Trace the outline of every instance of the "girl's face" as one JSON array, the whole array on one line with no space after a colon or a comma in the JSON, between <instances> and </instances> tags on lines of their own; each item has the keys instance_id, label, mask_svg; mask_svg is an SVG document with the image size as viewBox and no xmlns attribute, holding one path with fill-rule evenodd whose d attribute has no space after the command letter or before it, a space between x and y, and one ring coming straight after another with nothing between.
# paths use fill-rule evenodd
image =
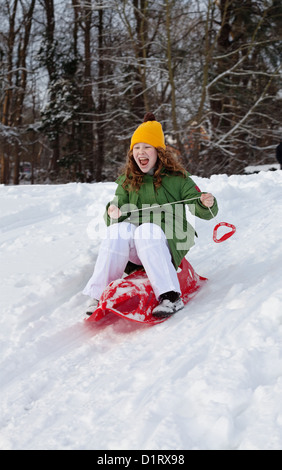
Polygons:
<instances>
[{"instance_id":1,"label":"girl's face","mask_svg":"<svg viewBox=\"0 0 282 470\"><path fill-rule=\"evenodd\" d=\"M143 173L147 173L152 169L155 167L157 160L158 157L156 148L148 144L144 143L138 143L133 146L133 157L138 166Z\"/></svg>"}]
</instances>

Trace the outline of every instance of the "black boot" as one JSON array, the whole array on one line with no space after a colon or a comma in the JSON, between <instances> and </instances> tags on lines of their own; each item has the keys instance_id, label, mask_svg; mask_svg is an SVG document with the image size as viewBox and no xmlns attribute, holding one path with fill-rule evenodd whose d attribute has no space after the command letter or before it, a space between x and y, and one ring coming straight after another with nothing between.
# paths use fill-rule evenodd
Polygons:
<instances>
[{"instance_id":1,"label":"black boot","mask_svg":"<svg viewBox=\"0 0 282 470\"><path fill-rule=\"evenodd\" d=\"M170 291L160 295L159 300L159 305L153 310L152 315L155 317L160 318L164 318L168 317L172 315L178 311L184 308L184 304L180 296L180 294L174 291Z\"/></svg>"}]
</instances>

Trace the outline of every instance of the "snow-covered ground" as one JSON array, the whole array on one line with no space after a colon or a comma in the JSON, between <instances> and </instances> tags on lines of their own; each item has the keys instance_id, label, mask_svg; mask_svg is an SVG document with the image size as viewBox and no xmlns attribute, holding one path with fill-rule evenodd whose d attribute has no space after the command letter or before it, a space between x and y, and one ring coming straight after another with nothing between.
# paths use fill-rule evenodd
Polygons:
<instances>
[{"instance_id":1,"label":"snow-covered ground","mask_svg":"<svg viewBox=\"0 0 282 470\"><path fill-rule=\"evenodd\" d=\"M210 279L186 308L163 324L151 327L136 324L117 317L97 324L85 324L83 312L88 300L81 292L92 272L103 230L102 211L115 190L115 183L5 187L0 185L0 263L1 277L0 294L1 304L0 327L0 449L95 449L99 450L270 449L282 449L282 200L282 170L242 176L215 175L209 179L194 178L202 190L211 191L217 196L220 208L219 215L212 221L197 220L196 227L199 237L188 258L198 273ZM213 243L212 234L214 225L222 220L235 224L238 230L233 237L221 244Z\"/></svg>"}]
</instances>

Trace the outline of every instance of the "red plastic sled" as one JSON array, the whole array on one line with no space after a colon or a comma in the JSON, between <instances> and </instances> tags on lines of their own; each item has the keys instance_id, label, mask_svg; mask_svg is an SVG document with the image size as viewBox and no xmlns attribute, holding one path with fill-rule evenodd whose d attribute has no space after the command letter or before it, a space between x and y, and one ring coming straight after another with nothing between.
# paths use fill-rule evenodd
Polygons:
<instances>
[{"instance_id":1,"label":"red plastic sled","mask_svg":"<svg viewBox=\"0 0 282 470\"><path fill-rule=\"evenodd\" d=\"M158 303L153 291L152 287L144 270L139 270L124 278L114 281L105 289L100 300L98 308L95 311L86 321L89 322L96 322L102 319L109 313L113 313L129 320L142 323L155 324L165 321L167 318L158 319L152 316L152 312ZM178 270L178 274L182 295L182 299L185 305L192 298L201 286L207 279L198 275L194 270L188 261L184 258Z\"/></svg>"}]
</instances>

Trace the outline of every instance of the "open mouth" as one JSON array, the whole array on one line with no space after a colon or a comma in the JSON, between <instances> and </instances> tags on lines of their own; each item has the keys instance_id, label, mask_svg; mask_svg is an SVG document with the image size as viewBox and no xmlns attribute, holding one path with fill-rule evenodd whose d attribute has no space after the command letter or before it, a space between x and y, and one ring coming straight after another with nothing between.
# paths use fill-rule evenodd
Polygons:
<instances>
[{"instance_id":1,"label":"open mouth","mask_svg":"<svg viewBox=\"0 0 282 470\"><path fill-rule=\"evenodd\" d=\"M149 161L149 159L147 158L139 158L139 163L141 168L144 167L146 167L148 165Z\"/></svg>"}]
</instances>

